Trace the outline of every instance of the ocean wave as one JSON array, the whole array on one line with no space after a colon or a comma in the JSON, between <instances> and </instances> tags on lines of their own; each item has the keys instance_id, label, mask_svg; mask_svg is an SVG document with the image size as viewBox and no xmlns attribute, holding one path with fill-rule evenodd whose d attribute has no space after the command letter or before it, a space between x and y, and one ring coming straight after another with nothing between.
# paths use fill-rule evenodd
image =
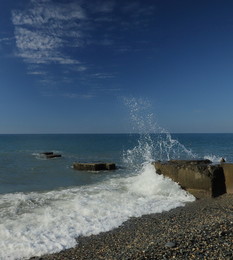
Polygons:
<instances>
[{"instance_id":1,"label":"ocean wave","mask_svg":"<svg viewBox=\"0 0 233 260\"><path fill-rule=\"evenodd\" d=\"M180 188L179 185L160 175L156 174L154 167L150 164L145 164L140 172L124 178L116 178L105 181L96 185L92 185L43 193L25 193L7 194L0 196L1 215L0 222L0 259L16 259L49 253L57 252L61 250L75 246L76 242L75 238L81 235L87 236L110 230L120 225L129 218L133 216L140 216L145 214L161 212L175 207L182 206L186 202L194 200L194 197L190 195Z\"/></svg>"}]
</instances>

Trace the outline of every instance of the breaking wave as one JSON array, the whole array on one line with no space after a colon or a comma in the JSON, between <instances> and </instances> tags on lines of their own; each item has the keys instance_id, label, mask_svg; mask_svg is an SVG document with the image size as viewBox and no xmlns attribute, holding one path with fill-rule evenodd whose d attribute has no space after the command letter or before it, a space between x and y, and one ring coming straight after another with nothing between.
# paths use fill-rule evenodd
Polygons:
<instances>
[{"instance_id":1,"label":"breaking wave","mask_svg":"<svg viewBox=\"0 0 233 260\"><path fill-rule=\"evenodd\" d=\"M151 161L157 159L168 159L179 156L193 156L192 153L183 146L177 141L172 139L170 134L158 127L152 119L152 114L145 115L144 111L145 105L134 99L127 101L129 106L132 120L140 132L138 143L134 148L124 151L123 159L127 166L128 174L122 177L115 176L107 180L90 185L46 192L19 193L0 195L0 259L21 259L60 251L72 247L76 246L76 238L79 236L86 236L110 230L117 227L131 217L138 217L145 214L156 213L169 210L179 206L183 206L186 202L194 200L194 197L180 188L178 184L163 176L156 174L155 169L151 164Z\"/></svg>"}]
</instances>

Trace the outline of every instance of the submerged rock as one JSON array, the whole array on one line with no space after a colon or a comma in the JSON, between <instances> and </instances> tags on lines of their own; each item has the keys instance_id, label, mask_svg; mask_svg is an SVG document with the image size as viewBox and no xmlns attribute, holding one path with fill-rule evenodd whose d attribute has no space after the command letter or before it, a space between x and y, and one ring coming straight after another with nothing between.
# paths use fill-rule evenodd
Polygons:
<instances>
[{"instance_id":1,"label":"submerged rock","mask_svg":"<svg viewBox=\"0 0 233 260\"><path fill-rule=\"evenodd\" d=\"M81 163L75 162L77 163L73 163L73 168L77 170L84 171L94 171L111 170L115 170L116 168L116 167L115 163Z\"/></svg>"},{"instance_id":2,"label":"submerged rock","mask_svg":"<svg viewBox=\"0 0 233 260\"><path fill-rule=\"evenodd\" d=\"M46 158L49 159L53 158L62 157L62 155L60 154L50 154L52 155L47 155Z\"/></svg>"},{"instance_id":3,"label":"submerged rock","mask_svg":"<svg viewBox=\"0 0 233 260\"><path fill-rule=\"evenodd\" d=\"M44 152L40 154L47 156L48 155L52 155L54 153L52 152Z\"/></svg>"},{"instance_id":4,"label":"submerged rock","mask_svg":"<svg viewBox=\"0 0 233 260\"><path fill-rule=\"evenodd\" d=\"M52 152L44 152L40 154L44 156L48 159L57 158L58 157L62 157L62 155L60 154L55 154Z\"/></svg>"}]
</instances>

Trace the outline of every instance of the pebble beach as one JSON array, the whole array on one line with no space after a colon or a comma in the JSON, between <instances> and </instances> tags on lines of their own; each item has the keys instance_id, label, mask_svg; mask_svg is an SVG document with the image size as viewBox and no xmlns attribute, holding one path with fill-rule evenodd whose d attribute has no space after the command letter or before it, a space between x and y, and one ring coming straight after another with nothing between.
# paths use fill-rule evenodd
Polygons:
<instances>
[{"instance_id":1,"label":"pebble beach","mask_svg":"<svg viewBox=\"0 0 233 260\"><path fill-rule=\"evenodd\" d=\"M87 237L78 237L76 247L53 254L30 258L33 260L51 260L59 259L64 260L79 259L77 260L86 259L92 260L97 259L179 259L233 259L233 195L225 194L219 197L199 199L194 202L187 203L184 207L179 207L166 212L147 215L137 218L131 218L119 227L111 231Z\"/></svg>"}]
</instances>

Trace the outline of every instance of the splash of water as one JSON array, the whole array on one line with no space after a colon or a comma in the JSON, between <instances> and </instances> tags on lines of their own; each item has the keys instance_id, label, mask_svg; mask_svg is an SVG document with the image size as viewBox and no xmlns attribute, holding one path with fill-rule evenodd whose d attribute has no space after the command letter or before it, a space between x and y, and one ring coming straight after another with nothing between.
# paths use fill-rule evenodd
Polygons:
<instances>
[{"instance_id":1,"label":"splash of water","mask_svg":"<svg viewBox=\"0 0 233 260\"><path fill-rule=\"evenodd\" d=\"M133 175L127 175L123 177L111 178L107 180L90 185L41 193L33 192L27 194L23 193L0 195L0 259L7 259L12 260L28 258L32 256L56 252L72 247L76 245L76 238L79 236L86 236L110 230L117 227L132 216L137 217L145 214L156 213L169 210L179 206L184 206L185 202L193 201L194 197L180 188L178 184L169 179L155 173L155 169L149 162L160 157L171 158L173 150L176 154L179 148L183 153L188 153L186 149L177 141L172 139L170 134L163 131L156 124L151 113L146 113L145 109L150 105L146 102L134 100L128 100L131 108L131 118L136 123L136 128L140 134L137 146L132 149L125 152L125 160L134 164L139 162L143 163Z\"/></svg>"},{"instance_id":2,"label":"splash of water","mask_svg":"<svg viewBox=\"0 0 233 260\"><path fill-rule=\"evenodd\" d=\"M218 163L221 162L222 157L217 155L211 154L209 155L204 156L204 159L207 159L214 163ZM225 158L224 158L225 160L227 159Z\"/></svg>"},{"instance_id":3,"label":"splash of water","mask_svg":"<svg viewBox=\"0 0 233 260\"><path fill-rule=\"evenodd\" d=\"M133 98L129 99L125 98L124 102L129 109L130 117L133 124L133 130L139 134L138 144L133 149L129 149L126 151L124 151L124 162L132 166L138 166L146 162L150 162L156 160L186 159L192 159L197 157L192 151L188 149L177 140L173 139L170 133L166 130L159 126L155 119L154 115L151 111L151 107L150 103L146 100Z\"/></svg>"},{"instance_id":4,"label":"splash of water","mask_svg":"<svg viewBox=\"0 0 233 260\"><path fill-rule=\"evenodd\" d=\"M138 217L145 214L156 213L169 210L179 206L184 206L185 202L193 201L194 197L190 195L180 188L178 184L173 182L169 179L155 173L155 169L150 163L142 167L138 175L120 178L115 178L93 185L55 191L41 193L33 192L27 194L21 193L0 195L0 259L16 260L23 259L44 254L57 252L75 246L77 237L89 235L107 231L117 227L131 217Z\"/></svg>"}]
</instances>

